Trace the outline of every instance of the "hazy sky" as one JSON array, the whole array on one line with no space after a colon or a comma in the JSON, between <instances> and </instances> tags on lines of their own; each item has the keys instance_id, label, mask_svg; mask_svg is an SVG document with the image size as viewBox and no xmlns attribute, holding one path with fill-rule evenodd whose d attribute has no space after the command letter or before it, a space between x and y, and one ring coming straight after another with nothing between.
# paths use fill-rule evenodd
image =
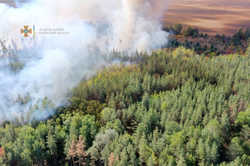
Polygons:
<instances>
[{"instance_id":1,"label":"hazy sky","mask_svg":"<svg viewBox=\"0 0 250 166\"><path fill-rule=\"evenodd\" d=\"M237 29L241 27L250 27L250 0L172 0L167 11L164 19L167 24L181 23L191 25L198 26L203 29L207 32L214 33L218 32L221 33L225 33L229 34Z\"/></svg>"}]
</instances>

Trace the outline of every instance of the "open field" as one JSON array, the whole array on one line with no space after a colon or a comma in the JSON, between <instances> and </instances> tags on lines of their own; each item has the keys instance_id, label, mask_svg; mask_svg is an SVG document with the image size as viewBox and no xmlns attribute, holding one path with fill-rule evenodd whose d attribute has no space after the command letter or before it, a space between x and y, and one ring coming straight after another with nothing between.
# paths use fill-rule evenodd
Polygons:
<instances>
[{"instance_id":1,"label":"open field","mask_svg":"<svg viewBox=\"0 0 250 166\"><path fill-rule=\"evenodd\" d=\"M167 24L171 24L180 23L198 27L204 31L210 34L221 33L229 34L229 35L237 30L242 27L250 27L250 0L239 0L235 1L219 0L181 0L175 1L170 2L168 10L164 18L164 22Z\"/></svg>"}]
</instances>

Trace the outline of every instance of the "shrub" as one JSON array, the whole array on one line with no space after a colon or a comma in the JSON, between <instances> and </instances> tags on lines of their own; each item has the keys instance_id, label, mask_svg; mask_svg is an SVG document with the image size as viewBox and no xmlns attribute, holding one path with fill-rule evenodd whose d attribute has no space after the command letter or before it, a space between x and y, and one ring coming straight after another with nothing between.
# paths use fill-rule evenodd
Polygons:
<instances>
[{"instance_id":1,"label":"shrub","mask_svg":"<svg viewBox=\"0 0 250 166\"><path fill-rule=\"evenodd\" d=\"M184 48L185 47L179 47L174 51L172 52L174 53L172 53L175 58L179 58L184 57L188 58L191 57L195 55L195 52L193 50Z\"/></svg>"},{"instance_id":2,"label":"shrub","mask_svg":"<svg viewBox=\"0 0 250 166\"><path fill-rule=\"evenodd\" d=\"M250 45L249 45L246 51L246 55L249 56L250 56Z\"/></svg>"}]
</instances>

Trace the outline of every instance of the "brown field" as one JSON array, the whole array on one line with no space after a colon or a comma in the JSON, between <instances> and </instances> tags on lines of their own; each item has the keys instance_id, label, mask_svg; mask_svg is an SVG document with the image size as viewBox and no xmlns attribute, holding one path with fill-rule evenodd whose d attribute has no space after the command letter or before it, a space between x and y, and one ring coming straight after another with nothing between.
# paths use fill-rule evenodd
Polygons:
<instances>
[{"instance_id":1,"label":"brown field","mask_svg":"<svg viewBox=\"0 0 250 166\"><path fill-rule=\"evenodd\" d=\"M231 34L240 28L250 27L250 0L173 0L170 1L168 10L165 15L164 22L166 25L180 23L199 27L202 31L210 34L223 33L230 35Z\"/></svg>"}]
</instances>

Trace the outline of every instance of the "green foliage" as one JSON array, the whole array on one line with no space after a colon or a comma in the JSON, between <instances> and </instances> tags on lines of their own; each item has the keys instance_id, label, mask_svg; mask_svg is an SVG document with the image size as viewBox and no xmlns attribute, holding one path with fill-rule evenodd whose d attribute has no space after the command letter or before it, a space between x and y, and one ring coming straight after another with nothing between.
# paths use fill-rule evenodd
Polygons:
<instances>
[{"instance_id":1,"label":"green foliage","mask_svg":"<svg viewBox=\"0 0 250 166\"><path fill-rule=\"evenodd\" d=\"M246 55L250 56L250 45L249 45L246 51Z\"/></svg>"},{"instance_id":2,"label":"green foliage","mask_svg":"<svg viewBox=\"0 0 250 166\"><path fill-rule=\"evenodd\" d=\"M183 25L179 24L176 24L176 25L165 27L165 30L171 34L169 37L169 41L167 47L167 48L172 49L178 48L178 47L182 46L189 49L192 49L199 54L207 55L212 56L216 55L217 56L225 54L235 53L240 54L244 54L247 48L247 44L249 43L250 35L250 28L241 29L231 36L226 36L223 34L210 35L202 33L200 33L198 29L189 26L187 27Z\"/></svg>"},{"instance_id":3,"label":"green foliage","mask_svg":"<svg viewBox=\"0 0 250 166\"><path fill-rule=\"evenodd\" d=\"M236 120L236 124L243 126L244 125L248 125L250 128L250 108L249 108L244 112L240 112L238 115L237 119Z\"/></svg>"},{"instance_id":4,"label":"green foliage","mask_svg":"<svg viewBox=\"0 0 250 166\"><path fill-rule=\"evenodd\" d=\"M187 49L183 47L181 47L177 48L174 52L173 50L173 56L176 58L184 58L182 57L188 58L195 55L195 52L193 50Z\"/></svg>"},{"instance_id":5,"label":"green foliage","mask_svg":"<svg viewBox=\"0 0 250 166\"><path fill-rule=\"evenodd\" d=\"M175 24L175 25L168 27L165 29L166 31L171 32L177 35L181 34L183 29L183 25L179 24Z\"/></svg>"},{"instance_id":6,"label":"green foliage","mask_svg":"<svg viewBox=\"0 0 250 166\"><path fill-rule=\"evenodd\" d=\"M193 28L189 26L189 27L186 28L183 32L184 36L189 37L187 36L196 37L199 35L199 30L195 28Z\"/></svg>"},{"instance_id":7,"label":"green foliage","mask_svg":"<svg viewBox=\"0 0 250 166\"><path fill-rule=\"evenodd\" d=\"M16 61L17 62L11 62L10 65L12 71L17 72L21 70L24 66L25 65L20 62Z\"/></svg>"},{"instance_id":8,"label":"green foliage","mask_svg":"<svg viewBox=\"0 0 250 166\"><path fill-rule=\"evenodd\" d=\"M250 70L249 66L250 56L241 56L237 55L206 57L196 55L194 51L181 47L172 52L162 51L153 52L151 56L141 54L140 61L134 61L129 65L113 66L104 69L91 78L83 81L73 90L69 105L59 108L56 115L45 121L30 125L19 126L7 123L0 128L0 165L103 165L202 165L206 166L215 165L249 165L250 147L249 104L250 98L249 75ZM51 104L46 98L41 105L47 106ZM25 102L30 99L20 97L20 102Z\"/></svg>"}]
</instances>

